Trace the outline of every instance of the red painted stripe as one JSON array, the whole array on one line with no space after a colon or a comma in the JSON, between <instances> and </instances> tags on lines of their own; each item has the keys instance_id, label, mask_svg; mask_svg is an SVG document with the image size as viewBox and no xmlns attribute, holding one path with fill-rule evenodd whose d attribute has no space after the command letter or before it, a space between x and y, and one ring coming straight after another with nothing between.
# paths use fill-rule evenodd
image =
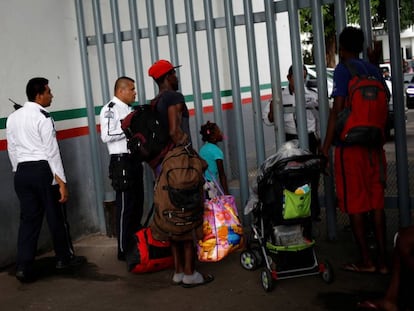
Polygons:
<instances>
[{"instance_id":1,"label":"red painted stripe","mask_svg":"<svg viewBox=\"0 0 414 311\"><path fill-rule=\"evenodd\" d=\"M57 131L57 139L60 140L68 139L83 136L89 135L89 128L87 126L75 128ZM233 102L222 103L222 111L233 109ZM0 141L0 151L4 151L7 150L7 141L4 139ZM213 106L207 106L203 108L203 113L211 113L215 110ZM242 98L242 104L248 104L252 102L252 98ZM271 99L272 95L264 95L260 97L262 101ZM195 110L190 108L189 112L190 116L195 116ZM100 132L100 126L99 123L96 127L97 131Z\"/></svg>"},{"instance_id":2,"label":"red painted stripe","mask_svg":"<svg viewBox=\"0 0 414 311\"><path fill-rule=\"evenodd\" d=\"M5 140L0 140L0 151L8 150L7 149L7 141Z\"/></svg>"}]
</instances>

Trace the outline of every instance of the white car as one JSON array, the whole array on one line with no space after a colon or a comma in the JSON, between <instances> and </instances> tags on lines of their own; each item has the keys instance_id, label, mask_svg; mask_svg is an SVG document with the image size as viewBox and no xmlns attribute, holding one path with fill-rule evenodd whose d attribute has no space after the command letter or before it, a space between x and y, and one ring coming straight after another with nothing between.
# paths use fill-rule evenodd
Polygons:
<instances>
[{"instance_id":1,"label":"white car","mask_svg":"<svg viewBox=\"0 0 414 311\"><path fill-rule=\"evenodd\" d=\"M308 87L315 88L317 87L317 79L316 66L314 65L306 65L306 66L308 73L306 84ZM334 69L332 68L326 68L327 78L327 86L328 92L327 94L330 99L330 95L331 96L333 88L333 75Z\"/></svg>"}]
</instances>

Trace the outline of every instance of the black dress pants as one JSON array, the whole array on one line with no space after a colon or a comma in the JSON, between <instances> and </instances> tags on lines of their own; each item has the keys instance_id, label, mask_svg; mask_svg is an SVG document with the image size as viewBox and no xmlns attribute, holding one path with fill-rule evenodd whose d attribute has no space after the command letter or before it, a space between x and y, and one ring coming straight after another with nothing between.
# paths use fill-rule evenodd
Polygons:
<instances>
[{"instance_id":1,"label":"black dress pants","mask_svg":"<svg viewBox=\"0 0 414 311\"><path fill-rule=\"evenodd\" d=\"M117 217L116 221L116 225L118 244L118 258L123 259L130 241L134 234L142 227L141 220L143 213L144 192L143 185L143 170L142 163L136 160L127 154L123 155L111 155L110 170L110 176L114 176L112 169L116 166L115 162L122 162L126 172L128 184L125 189L114 189L116 192L116 205L117 209L116 213Z\"/></svg>"},{"instance_id":2,"label":"black dress pants","mask_svg":"<svg viewBox=\"0 0 414 311\"><path fill-rule=\"evenodd\" d=\"M18 235L17 260L17 269L27 271L31 269L36 255L38 240L42 225L44 215L46 214L47 221L52 238L54 248L56 255L59 260L65 260L71 257L74 253L68 225L66 217L66 210L64 205L58 202L60 195L58 185L52 185L54 177L47 161L19 162L14 179L15 190L20 202L20 223Z\"/></svg>"}]
</instances>

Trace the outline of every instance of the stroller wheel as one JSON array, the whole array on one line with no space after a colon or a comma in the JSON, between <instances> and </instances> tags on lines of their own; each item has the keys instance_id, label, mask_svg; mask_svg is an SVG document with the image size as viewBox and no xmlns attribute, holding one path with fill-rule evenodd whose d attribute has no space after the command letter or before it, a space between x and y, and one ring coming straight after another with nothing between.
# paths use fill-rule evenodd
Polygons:
<instances>
[{"instance_id":1,"label":"stroller wheel","mask_svg":"<svg viewBox=\"0 0 414 311\"><path fill-rule=\"evenodd\" d=\"M263 288L266 292L268 292L272 291L274 283L273 279L272 274L269 269L266 268L262 270L261 275L261 280Z\"/></svg>"},{"instance_id":2,"label":"stroller wheel","mask_svg":"<svg viewBox=\"0 0 414 311\"><path fill-rule=\"evenodd\" d=\"M334 280L334 274L333 269L331 265L328 261L326 261L318 266L320 266L320 271L322 279L328 284L332 283Z\"/></svg>"},{"instance_id":3,"label":"stroller wheel","mask_svg":"<svg viewBox=\"0 0 414 311\"><path fill-rule=\"evenodd\" d=\"M243 268L247 270L255 270L260 264L259 259L256 252L253 250L244 250L240 255L240 262Z\"/></svg>"}]
</instances>

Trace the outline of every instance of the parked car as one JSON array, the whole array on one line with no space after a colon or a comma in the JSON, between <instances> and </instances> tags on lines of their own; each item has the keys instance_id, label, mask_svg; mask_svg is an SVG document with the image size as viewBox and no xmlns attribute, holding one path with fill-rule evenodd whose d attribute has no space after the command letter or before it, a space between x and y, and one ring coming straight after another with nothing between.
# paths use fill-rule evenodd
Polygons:
<instances>
[{"instance_id":1,"label":"parked car","mask_svg":"<svg viewBox=\"0 0 414 311\"><path fill-rule=\"evenodd\" d=\"M406 106L409 110L410 109L414 108L414 73L405 73L404 76L404 82L405 90L404 94L406 99Z\"/></svg>"},{"instance_id":2,"label":"parked car","mask_svg":"<svg viewBox=\"0 0 414 311\"><path fill-rule=\"evenodd\" d=\"M308 87L313 88L317 88L317 79L316 66L314 65L306 65L306 66L308 73L306 84ZM328 97L330 97L332 93L333 87L333 73L334 69L332 68L326 68L327 78L327 85Z\"/></svg>"},{"instance_id":3,"label":"parked car","mask_svg":"<svg viewBox=\"0 0 414 311\"><path fill-rule=\"evenodd\" d=\"M388 117L387 124L385 130L386 139L391 141L392 137L392 131L394 128L394 113L392 97L390 98L388 109ZM308 71L308 75L306 83L308 87L317 89L317 82L316 84L317 79L316 68L314 65L306 65ZM333 76L334 68L326 68L327 75L327 79L328 95L330 97L332 93L333 85ZM392 87L391 79L385 80L386 84L390 91L392 96ZM414 107L414 81L413 82L412 89L413 95L412 93L413 109ZM332 105L332 99L330 99L330 105ZM414 79L414 75L413 73L413 78Z\"/></svg>"},{"instance_id":4,"label":"parked car","mask_svg":"<svg viewBox=\"0 0 414 311\"><path fill-rule=\"evenodd\" d=\"M385 130L385 135L387 140L391 140L392 139L392 135L391 132L394 128L394 119L395 119L393 106L392 91L392 85L391 80L385 80L386 84L386 85L388 88L391 96L390 100L388 104L388 118Z\"/></svg>"}]
</instances>

